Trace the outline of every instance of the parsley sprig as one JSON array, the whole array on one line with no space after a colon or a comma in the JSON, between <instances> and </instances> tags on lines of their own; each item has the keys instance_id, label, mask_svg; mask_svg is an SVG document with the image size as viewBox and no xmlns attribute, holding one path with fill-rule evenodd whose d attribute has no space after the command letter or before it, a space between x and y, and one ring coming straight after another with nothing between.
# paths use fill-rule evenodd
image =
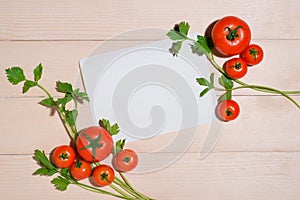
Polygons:
<instances>
[{"instance_id":1,"label":"parsley sprig","mask_svg":"<svg viewBox=\"0 0 300 200\"><path fill-rule=\"evenodd\" d=\"M56 90L59 92L64 94L64 97L55 99L39 82L42 76L43 68L42 64L38 64L33 71L33 76L34 76L33 80L30 80L25 76L24 71L20 66L16 66L6 69L6 74L9 82L14 85L17 85L23 82L23 86L22 91L23 93L27 93L31 88L36 87L40 88L46 95L47 97L40 101L40 105L42 105L46 107L53 108L57 111L63 122L71 138L74 139L78 131L76 127L76 120L78 115L78 111L77 109L78 103L82 103L85 101L89 101L88 95L84 92L81 92L78 88L74 90L71 84L66 82L56 81ZM74 109L67 109L66 105L73 101L75 105Z\"/></svg>"},{"instance_id":2,"label":"parsley sprig","mask_svg":"<svg viewBox=\"0 0 300 200\"><path fill-rule=\"evenodd\" d=\"M225 71L222 68L215 60L212 51L212 46L210 42L206 37L197 34L197 40L189 37L188 34L190 26L187 22L181 22L175 25L166 35L174 42L169 50L173 55L173 56L177 56L181 48L183 42L186 41L191 43L192 52L200 56L205 55L215 69L221 73L221 75L218 79L219 84L222 88L215 86L214 81L214 76L213 72L210 76L210 80L203 78L197 78L196 80L200 86L204 86L204 89L200 93L200 97L204 96L208 92L213 89L217 91L221 91L225 93L219 97L218 101L222 101L227 100L232 98L232 91L235 90L246 88L252 89L257 91L281 95L286 98L293 103L296 107L300 109L300 105L289 95L294 94L300 94L300 91L282 91L278 89L270 87L258 85L248 84L240 80L236 79L232 79L226 75ZM234 87L234 83L238 84L239 86Z\"/></svg>"}]
</instances>

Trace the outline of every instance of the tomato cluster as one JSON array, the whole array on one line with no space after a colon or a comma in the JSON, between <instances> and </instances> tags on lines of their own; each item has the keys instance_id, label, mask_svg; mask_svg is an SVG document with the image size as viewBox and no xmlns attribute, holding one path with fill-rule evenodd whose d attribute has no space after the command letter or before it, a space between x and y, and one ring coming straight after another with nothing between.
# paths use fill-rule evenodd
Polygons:
<instances>
[{"instance_id":1,"label":"tomato cluster","mask_svg":"<svg viewBox=\"0 0 300 200\"><path fill-rule=\"evenodd\" d=\"M217 55L222 55L223 57L227 57L236 56L224 62L223 69L225 74L227 78L232 79L239 79L243 77L247 74L248 67L259 64L262 60L264 55L263 49L259 45L255 44L250 44L251 38L251 32L250 28L246 22L241 19L237 17L231 16L226 16L215 23L211 31L211 37L214 47L217 52L216 56ZM228 99L219 103L216 109L217 116L223 121L230 121L235 119L239 115L240 109L238 104L234 100Z\"/></svg>"},{"instance_id":2,"label":"tomato cluster","mask_svg":"<svg viewBox=\"0 0 300 200\"><path fill-rule=\"evenodd\" d=\"M108 131L104 128L99 126L91 126L79 132L76 139L76 143L74 147L68 145L64 145L56 147L53 151L51 155L51 160L54 165L59 168L69 168L70 173L72 177L76 180L82 180L87 178L91 176L94 184L98 186L104 186L108 185L114 181L115 174L115 170L121 172L127 172L133 170L137 166L138 162L138 157L136 153L132 150L128 149L122 149L116 152L114 148L114 143L112 137ZM112 167L108 165L100 164L100 162L107 158L111 154L113 154Z\"/></svg>"}]
</instances>

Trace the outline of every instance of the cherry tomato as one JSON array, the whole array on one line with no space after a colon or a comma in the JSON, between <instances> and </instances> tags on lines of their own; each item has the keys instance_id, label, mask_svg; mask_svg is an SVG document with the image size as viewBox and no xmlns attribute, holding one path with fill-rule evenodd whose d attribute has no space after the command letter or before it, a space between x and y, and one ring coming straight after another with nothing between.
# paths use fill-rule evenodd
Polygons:
<instances>
[{"instance_id":1,"label":"cherry tomato","mask_svg":"<svg viewBox=\"0 0 300 200\"><path fill-rule=\"evenodd\" d=\"M115 177L114 171L110 166L106 165L101 165L94 168L93 175L93 179L96 185L101 186L101 187L106 186L110 184L114 181L114 177Z\"/></svg>"},{"instance_id":2,"label":"cherry tomato","mask_svg":"<svg viewBox=\"0 0 300 200\"><path fill-rule=\"evenodd\" d=\"M224 70L229 77L233 79L237 79L241 78L246 75L248 67L246 62L243 59L239 58L233 58L225 62L225 63L223 67Z\"/></svg>"},{"instance_id":3,"label":"cherry tomato","mask_svg":"<svg viewBox=\"0 0 300 200\"><path fill-rule=\"evenodd\" d=\"M226 100L221 102L220 102L217 107L216 111L217 113L217 117L221 120L226 122L229 121L233 120L237 118L240 112L240 109L238 104L233 100Z\"/></svg>"},{"instance_id":4,"label":"cherry tomato","mask_svg":"<svg viewBox=\"0 0 300 200\"><path fill-rule=\"evenodd\" d=\"M67 145L63 145L55 148L52 154L51 158L52 162L56 167L63 168L67 168L71 166L74 162L76 157L76 154L73 148Z\"/></svg>"},{"instance_id":5,"label":"cherry tomato","mask_svg":"<svg viewBox=\"0 0 300 200\"><path fill-rule=\"evenodd\" d=\"M82 158L86 161L91 162L98 162L103 160L108 157L111 152L112 152L113 146L113 141L111 135L103 128L99 126L93 126L83 130L79 133L77 138L76 141L76 145L77 151L81 158Z\"/></svg>"},{"instance_id":6,"label":"cherry tomato","mask_svg":"<svg viewBox=\"0 0 300 200\"><path fill-rule=\"evenodd\" d=\"M260 46L255 44L250 44L241 54L241 58L243 58L248 65L251 66L258 64L261 62L264 56L264 54L263 50Z\"/></svg>"},{"instance_id":7,"label":"cherry tomato","mask_svg":"<svg viewBox=\"0 0 300 200\"><path fill-rule=\"evenodd\" d=\"M239 54L245 50L249 44L251 39L251 32L249 27L246 22L239 18L232 16L227 16L217 21L212 30L212 37L213 43L217 51L226 56L231 56Z\"/></svg>"},{"instance_id":8,"label":"cherry tomato","mask_svg":"<svg viewBox=\"0 0 300 200\"><path fill-rule=\"evenodd\" d=\"M90 176L92 172L92 168L90 164L90 163L87 162L83 160L76 160L78 161L74 162L70 168L70 172L73 178L77 180L82 180L89 177Z\"/></svg>"},{"instance_id":9,"label":"cherry tomato","mask_svg":"<svg viewBox=\"0 0 300 200\"><path fill-rule=\"evenodd\" d=\"M116 170L122 172L127 172L132 170L137 166L138 162L138 157L136 153L132 150L128 149L125 149L123 150L117 154L113 160L113 165L115 169Z\"/></svg>"}]
</instances>

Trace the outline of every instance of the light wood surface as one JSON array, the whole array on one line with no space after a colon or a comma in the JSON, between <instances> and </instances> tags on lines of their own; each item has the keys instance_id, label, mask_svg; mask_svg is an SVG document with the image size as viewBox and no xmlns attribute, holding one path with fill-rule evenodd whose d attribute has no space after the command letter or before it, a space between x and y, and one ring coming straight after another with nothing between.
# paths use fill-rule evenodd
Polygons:
<instances>
[{"instance_id":1,"label":"light wood surface","mask_svg":"<svg viewBox=\"0 0 300 200\"><path fill-rule=\"evenodd\" d=\"M278 1L249 1L235 0L226 2L217 0L205 1L190 0L182 1L141 1L137 0L121 1L96 0L84 1L64 1L0 0L0 109L2 114L0 122L2 139L0 141L0 200L31 199L112 199L84 191L73 186L66 192L57 192L50 183L50 179L30 175L38 167L32 159L32 152L37 148L43 149L48 153L57 145L68 143L68 138L63 127L58 120L58 116L49 117L49 110L37 105L43 94L36 89L22 96L20 86L12 86L6 81L4 69L14 65L23 66L28 75L39 62L45 65L45 75L42 82L52 93L56 79L75 83L79 77L78 60L89 55L94 49L106 40L127 30L150 27L168 30L177 22L184 20L190 22L193 32L203 32L208 24L225 15L236 15L247 21L252 29L254 41L262 45L266 53L263 63L251 69L244 82L268 85L287 90L300 89L300 71L299 60L300 30L299 26L300 14L300 0ZM300 112L283 97L265 94L248 90L236 92L234 98L241 104L242 114L236 121L224 124L222 128L222 136L211 154L203 160L199 160L199 151L207 126L201 126L198 136L192 145L182 157L170 166L158 171L144 174L129 174L129 178L137 188L159 200L195 200L202 199L223 200L272 199L298 200L300 195ZM146 35L135 37L125 37L118 41L113 40L105 43L110 47L103 51L108 51L133 45L165 38L163 35ZM173 137L171 133L149 143L128 144L139 152L147 152L163 144ZM154 161L158 162L165 156L172 156L177 152L168 152ZM300 101L300 96L295 96L296 100ZM216 59L221 63L222 59Z\"/></svg>"}]
</instances>

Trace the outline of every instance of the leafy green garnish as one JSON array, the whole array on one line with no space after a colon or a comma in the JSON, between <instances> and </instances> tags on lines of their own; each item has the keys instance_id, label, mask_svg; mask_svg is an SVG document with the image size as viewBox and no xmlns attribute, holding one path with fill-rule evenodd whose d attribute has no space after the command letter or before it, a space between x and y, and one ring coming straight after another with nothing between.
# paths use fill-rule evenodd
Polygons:
<instances>
[{"instance_id":1,"label":"leafy green garnish","mask_svg":"<svg viewBox=\"0 0 300 200\"><path fill-rule=\"evenodd\" d=\"M51 163L45 154L44 151L41 151L37 149L36 148L33 159L36 160L40 166L41 166L48 169L55 169L55 168Z\"/></svg>"},{"instance_id":2,"label":"leafy green garnish","mask_svg":"<svg viewBox=\"0 0 300 200\"><path fill-rule=\"evenodd\" d=\"M24 74L23 69L19 68L21 67L16 66L14 67L12 67L5 70L6 72L7 77L9 82L14 85L16 85L21 82L25 80L26 79Z\"/></svg>"},{"instance_id":3,"label":"leafy green garnish","mask_svg":"<svg viewBox=\"0 0 300 200\"><path fill-rule=\"evenodd\" d=\"M100 121L99 119L99 125L107 130L110 134L111 135L117 135L119 132L120 131L119 128L118 124L116 123L112 125L111 125L109 120L105 119L101 119Z\"/></svg>"},{"instance_id":4,"label":"leafy green garnish","mask_svg":"<svg viewBox=\"0 0 300 200\"><path fill-rule=\"evenodd\" d=\"M49 176L51 176L55 174L56 172L57 174L57 170L55 169L50 169L43 167L41 168L40 168L33 173L33 175Z\"/></svg>"},{"instance_id":5,"label":"leafy green garnish","mask_svg":"<svg viewBox=\"0 0 300 200\"><path fill-rule=\"evenodd\" d=\"M117 141L115 147L115 154L116 154L122 151L123 150L125 145L126 139L121 139Z\"/></svg>"},{"instance_id":6,"label":"leafy green garnish","mask_svg":"<svg viewBox=\"0 0 300 200\"><path fill-rule=\"evenodd\" d=\"M168 37L172 40L180 41L181 40L186 40L187 38L187 36L190 26L187 22L180 22L180 23L175 25L173 29L170 30L167 34Z\"/></svg>"},{"instance_id":7,"label":"leafy green garnish","mask_svg":"<svg viewBox=\"0 0 300 200\"><path fill-rule=\"evenodd\" d=\"M51 181L52 185L53 183L56 189L61 191L65 191L71 182L67 179L61 176L59 176L55 178Z\"/></svg>"},{"instance_id":8,"label":"leafy green garnish","mask_svg":"<svg viewBox=\"0 0 300 200\"><path fill-rule=\"evenodd\" d=\"M222 75L219 79L219 84L223 86L224 88L228 89L232 89L234 84L233 85L233 81L225 76L226 75Z\"/></svg>"},{"instance_id":9,"label":"leafy green garnish","mask_svg":"<svg viewBox=\"0 0 300 200\"><path fill-rule=\"evenodd\" d=\"M24 84L22 93L26 93L29 89L37 85L37 82L29 81L31 80L26 80Z\"/></svg>"},{"instance_id":10,"label":"leafy green garnish","mask_svg":"<svg viewBox=\"0 0 300 200\"><path fill-rule=\"evenodd\" d=\"M199 96L201 97L205 95L206 93L212 89L214 89L214 73L211 73L209 82L207 79L203 78L197 78L196 81L197 81L199 85L204 86L206 86L206 88L205 88L201 91Z\"/></svg>"},{"instance_id":11,"label":"leafy green garnish","mask_svg":"<svg viewBox=\"0 0 300 200\"><path fill-rule=\"evenodd\" d=\"M35 82L37 82L41 79L43 67L41 63L34 69L34 78Z\"/></svg>"},{"instance_id":12,"label":"leafy green garnish","mask_svg":"<svg viewBox=\"0 0 300 200\"><path fill-rule=\"evenodd\" d=\"M64 93L72 93L73 91L72 85L70 83L58 81L56 83L57 88L56 86L57 91Z\"/></svg>"}]
</instances>

